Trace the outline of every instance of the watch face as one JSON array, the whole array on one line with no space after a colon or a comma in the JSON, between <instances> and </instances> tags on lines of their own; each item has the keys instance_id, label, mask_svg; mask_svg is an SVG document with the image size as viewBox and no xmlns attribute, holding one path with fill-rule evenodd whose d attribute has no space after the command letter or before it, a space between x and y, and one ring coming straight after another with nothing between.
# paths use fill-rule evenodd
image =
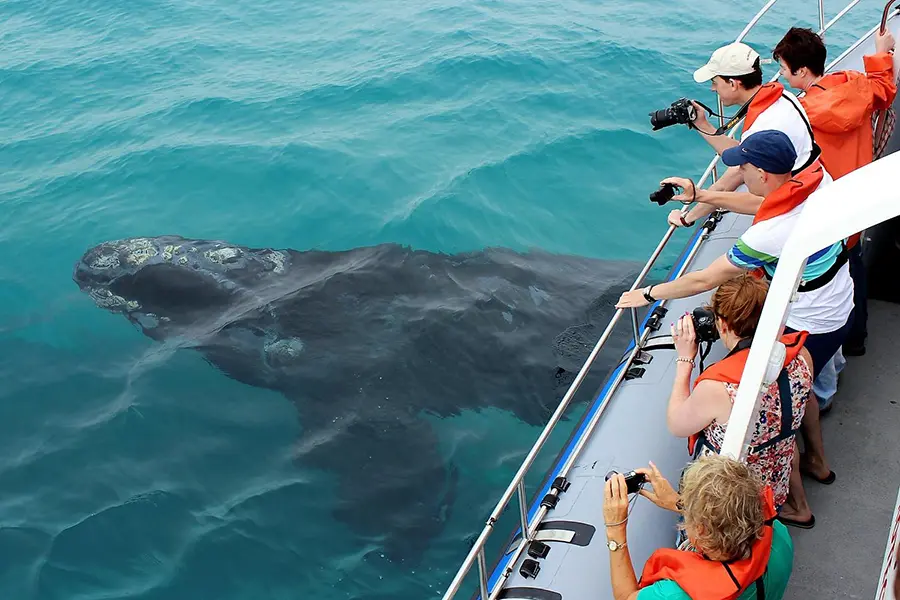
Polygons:
<instances>
[{"instance_id":1,"label":"watch face","mask_svg":"<svg viewBox=\"0 0 900 600\"><path fill-rule=\"evenodd\" d=\"M608 543L608 547L611 551L615 551L618 549L618 545L616 541L612 540L611 539Z\"/></svg>"}]
</instances>

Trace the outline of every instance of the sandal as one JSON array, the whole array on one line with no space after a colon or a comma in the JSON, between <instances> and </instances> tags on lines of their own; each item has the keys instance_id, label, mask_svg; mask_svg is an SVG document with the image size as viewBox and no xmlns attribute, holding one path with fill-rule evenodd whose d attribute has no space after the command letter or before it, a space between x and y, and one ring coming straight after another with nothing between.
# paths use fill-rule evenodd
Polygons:
<instances>
[{"instance_id":1,"label":"sandal","mask_svg":"<svg viewBox=\"0 0 900 600\"><path fill-rule=\"evenodd\" d=\"M786 517L778 516L777 519L785 525L794 527L802 529L812 529L815 525L815 517L813 514L807 521L803 521L792 519Z\"/></svg>"},{"instance_id":2,"label":"sandal","mask_svg":"<svg viewBox=\"0 0 900 600\"><path fill-rule=\"evenodd\" d=\"M831 485L836 479L836 475L834 471L830 471L828 476L824 478L820 478L808 471L801 469L801 473L814 480L818 482L825 485Z\"/></svg>"}]
</instances>

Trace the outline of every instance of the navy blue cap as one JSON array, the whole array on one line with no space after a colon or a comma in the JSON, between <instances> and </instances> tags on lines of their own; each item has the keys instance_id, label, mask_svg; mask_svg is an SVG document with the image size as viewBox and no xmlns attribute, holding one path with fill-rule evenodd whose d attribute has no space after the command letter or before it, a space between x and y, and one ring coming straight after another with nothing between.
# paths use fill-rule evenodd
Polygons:
<instances>
[{"instance_id":1,"label":"navy blue cap","mask_svg":"<svg viewBox=\"0 0 900 600\"><path fill-rule=\"evenodd\" d=\"M738 166L748 163L767 172L775 174L786 174L791 172L798 156L789 138L785 133L775 130L765 130L754 133L741 142L739 146L733 147L724 151L721 157L724 164L728 166Z\"/></svg>"}]
</instances>

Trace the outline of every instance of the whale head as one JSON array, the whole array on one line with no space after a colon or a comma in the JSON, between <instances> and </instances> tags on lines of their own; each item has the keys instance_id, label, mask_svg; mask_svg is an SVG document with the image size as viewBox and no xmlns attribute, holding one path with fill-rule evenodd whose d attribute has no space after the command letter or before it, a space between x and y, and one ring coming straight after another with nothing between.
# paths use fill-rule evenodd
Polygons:
<instances>
[{"instance_id":1,"label":"whale head","mask_svg":"<svg viewBox=\"0 0 900 600\"><path fill-rule=\"evenodd\" d=\"M81 290L89 295L97 306L123 315L143 328L145 333L155 338L164 337L164 332L176 328L181 329L210 319L211 315L220 314L239 304L251 288L256 288L267 276L284 272L288 257L286 253L274 250L252 251L223 242L187 239L177 236L163 236L154 238L134 238L105 242L89 249L75 265L73 278Z\"/></svg>"}]
</instances>

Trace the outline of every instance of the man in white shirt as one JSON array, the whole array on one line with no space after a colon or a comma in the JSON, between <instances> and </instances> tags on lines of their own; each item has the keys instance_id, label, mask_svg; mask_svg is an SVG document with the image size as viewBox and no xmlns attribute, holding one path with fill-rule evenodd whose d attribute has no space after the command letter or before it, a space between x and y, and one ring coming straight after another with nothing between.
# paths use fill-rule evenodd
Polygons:
<instances>
[{"instance_id":1,"label":"man in white shirt","mask_svg":"<svg viewBox=\"0 0 900 600\"><path fill-rule=\"evenodd\" d=\"M700 83L709 81L713 92L719 95L724 106L740 106L746 112L741 140L745 140L758 131L769 130L781 131L789 137L797 156L793 172L798 173L815 162L818 152L807 116L799 100L779 83L762 84L762 74L759 55L747 45L739 42L721 47L714 52L708 63L695 71L694 80ZM668 218L669 223L676 226L690 226L719 208L743 214L755 214L763 198L747 192L735 192L744 183L739 169L730 167L716 183L709 187L702 200L686 193L676 195L673 200L690 201L697 199L698 204L684 217L679 210L672 210ZM738 141L723 134L714 136L715 129L709 122L703 108L694 103L698 114L691 126L720 154L727 149L738 145ZM831 176L825 171L825 183L831 182ZM674 177L663 181L679 184Z\"/></svg>"},{"instance_id":2,"label":"man in white shirt","mask_svg":"<svg viewBox=\"0 0 900 600\"><path fill-rule=\"evenodd\" d=\"M754 271L769 278L773 276L782 250L803 209L803 204L814 191L827 184L823 166L817 162L793 176L796 159L793 143L785 133L775 130L765 130L744 138L738 147L723 150L722 162L739 170L749 189L765 198L755 215L754 221L728 252L703 269L685 274L670 281L623 293L615 308L641 307L663 299L683 298L711 290L743 272ZM817 377L845 339L852 323L853 287L843 242L836 242L808 257L797 295L788 312L785 331L808 331L805 347L813 360L813 380ZM806 450L804 470L813 478L828 485L836 479L826 460L820 426L818 401L807 402L803 423ZM789 497L788 517L782 519L786 524L806 528L812 527L815 521L807 506L794 505ZM801 487L798 470L791 475L792 496L799 497ZM686 180L680 180L689 194L695 194L692 184ZM700 199L707 195L707 190L695 190Z\"/></svg>"}]
</instances>

